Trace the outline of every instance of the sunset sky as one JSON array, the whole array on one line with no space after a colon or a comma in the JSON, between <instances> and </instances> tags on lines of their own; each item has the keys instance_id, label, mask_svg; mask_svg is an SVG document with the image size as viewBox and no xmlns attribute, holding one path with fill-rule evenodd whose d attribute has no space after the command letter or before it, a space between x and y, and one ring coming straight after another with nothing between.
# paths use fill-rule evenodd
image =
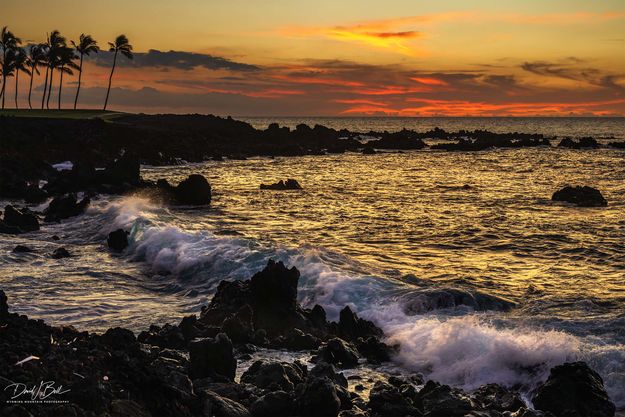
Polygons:
<instances>
[{"instance_id":1,"label":"sunset sky","mask_svg":"<svg viewBox=\"0 0 625 417\"><path fill-rule=\"evenodd\" d=\"M149 112L193 112L240 116L318 115L341 116L376 115L422 116L559 115L625 115L625 2L621 0L583 1L579 0L447 1L388 0L384 1L343 0L306 2L290 0L245 1L241 0L136 0L93 2L32 0L2 0L0 26L6 25L26 43L44 41L46 32L57 29L69 39L77 39L82 32L92 35L103 47L119 33L127 34L138 55L133 63L122 59L115 77L110 102L111 109ZM81 107L100 107L103 100L112 56L105 52L86 62ZM67 77L63 95L67 103L72 102L76 77ZM24 94L28 88L28 76L22 75L20 88ZM40 100L41 86L32 94ZM41 75L34 80L38 86L42 80ZM9 97L14 89L10 80Z\"/></svg>"}]
</instances>

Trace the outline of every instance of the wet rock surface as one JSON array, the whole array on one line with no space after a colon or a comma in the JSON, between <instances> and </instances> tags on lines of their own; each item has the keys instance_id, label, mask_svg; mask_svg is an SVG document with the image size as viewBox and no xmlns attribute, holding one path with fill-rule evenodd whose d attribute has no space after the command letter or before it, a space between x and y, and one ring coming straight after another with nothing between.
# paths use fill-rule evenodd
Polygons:
<instances>
[{"instance_id":1,"label":"wet rock surface","mask_svg":"<svg viewBox=\"0 0 625 417\"><path fill-rule=\"evenodd\" d=\"M118 229L108 234L107 240L107 244L109 248L116 252L121 252L129 245L128 238L128 232L122 229Z\"/></svg>"},{"instance_id":2,"label":"wet rock surface","mask_svg":"<svg viewBox=\"0 0 625 417\"><path fill-rule=\"evenodd\" d=\"M586 186L574 186L576 187L567 186L555 192L552 196L552 200L571 203L581 207L603 207L609 204L600 191L592 187Z\"/></svg>"},{"instance_id":3,"label":"wet rock surface","mask_svg":"<svg viewBox=\"0 0 625 417\"><path fill-rule=\"evenodd\" d=\"M286 181L282 180L272 184L261 184L260 187L261 190L298 190L303 189L296 179L287 179Z\"/></svg>"}]
</instances>

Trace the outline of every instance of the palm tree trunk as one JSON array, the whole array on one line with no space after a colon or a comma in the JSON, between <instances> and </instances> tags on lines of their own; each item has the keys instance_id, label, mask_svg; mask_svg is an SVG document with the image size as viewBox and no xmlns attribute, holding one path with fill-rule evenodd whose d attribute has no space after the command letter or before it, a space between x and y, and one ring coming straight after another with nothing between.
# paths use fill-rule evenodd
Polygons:
<instances>
[{"instance_id":1,"label":"palm tree trunk","mask_svg":"<svg viewBox=\"0 0 625 417\"><path fill-rule=\"evenodd\" d=\"M111 87L112 79L116 64L116 60L118 51L116 50L115 49L114 59L112 69L109 78L109 80L107 92L103 109L106 110Z\"/></svg>"},{"instance_id":2,"label":"palm tree trunk","mask_svg":"<svg viewBox=\"0 0 625 417\"><path fill-rule=\"evenodd\" d=\"M49 109L49 103L51 95L52 90L53 78L54 67L51 67L50 70L50 77L48 89L48 93L46 101L46 108Z\"/></svg>"},{"instance_id":3,"label":"palm tree trunk","mask_svg":"<svg viewBox=\"0 0 625 417\"><path fill-rule=\"evenodd\" d=\"M6 81L6 77L3 72L3 80L1 93L2 99L2 109L6 108L5 107L5 95Z\"/></svg>"},{"instance_id":4,"label":"palm tree trunk","mask_svg":"<svg viewBox=\"0 0 625 417\"><path fill-rule=\"evenodd\" d=\"M35 65L32 65L31 72L31 74L29 86L28 101L29 109L33 110L32 109L31 98L33 81L34 77L35 69Z\"/></svg>"},{"instance_id":5,"label":"palm tree trunk","mask_svg":"<svg viewBox=\"0 0 625 417\"><path fill-rule=\"evenodd\" d=\"M46 70L45 77L43 93L41 105L41 109L44 109L44 104L46 96L47 87L48 83L49 68L50 67L46 66Z\"/></svg>"},{"instance_id":6,"label":"palm tree trunk","mask_svg":"<svg viewBox=\"0 0 625 417\"><path fill-rule=\"evenodd\" d=\"M15 79L15 94L14 98L15 100L15 108L18 109L18 90L19 74L19 70L16 70Z\"/></svg>"},{"instance_id":7,"label":"palm tree trunk","mask_svg":"<svg viewBox=\"0 0 625 417\"><path fill-rule=\"evenodd\" d=\"M61 99L62 87L64 71L64 67L63 65L60 69L60 80L58 98L58 108L60 111L61 107Z\"/></svg>"},{"instance_id":8,"label":"palm tree trunk","mask_svg":"<svg viewBox=\"0 0 625 417\"><path fill-rule=\"evenodd\" d=\"M82 67L83 63L83 55L81 52L80 56L80 60L78 80L78 84L75 99L74 105L74 109L75 111L77 107L77 103L81 86Z\"/></svg>"}]
</instances>

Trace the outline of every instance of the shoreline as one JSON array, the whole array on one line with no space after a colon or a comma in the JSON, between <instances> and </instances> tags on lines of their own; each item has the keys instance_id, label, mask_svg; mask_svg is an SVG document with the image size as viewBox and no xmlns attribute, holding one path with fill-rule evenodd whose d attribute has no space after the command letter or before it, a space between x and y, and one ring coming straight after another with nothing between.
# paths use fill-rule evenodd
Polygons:
<instances>
[{"instance_id":1,"label":"shoreline","mask_svg":"<svg viewBox=\"0 0 625 417\"><path fill-rule=\"evenodd\" d=\"M467 392L424 379L423 375L406 372L399 375L378 369L377 377L366 373L364 367L390 363L395 347L384 343L382 330L369 321L360 318L347 307L342 310L338 322L327 322L322 306L304 310L296 301L299 270L270 261L265 268L246 281L222 281L215 295L199 316L185 316L178 325L154 325L137 336L124 328L112 328L101 334L77 331L70 326L56 327L9 312L10 299L0 290L0 332L4 333L0 346L0 380L6 387L14 384L35 385L41 380L52 381L46 397L36 404L7 403L2 410L4 416L26 412L86 415L137 416L233 415L364 416L420 415L461 416L558 416L573 412L594 412L596 416L614 415L614 404L609 401L600 377L583 362L562 365L551 369L548 380L527 394L538 411L528 410L521 391L492 384ZM299 361L284 362L276 358L253 360L256 353L267 348L312 356L309 366ZM26 393L18 395L11 389L0 394L2 401L23 401ZM248 369L239 369L238 364L247 361L252 363ZM578 396L580 388L586 394Z\"/></svg>"}]
</instances>

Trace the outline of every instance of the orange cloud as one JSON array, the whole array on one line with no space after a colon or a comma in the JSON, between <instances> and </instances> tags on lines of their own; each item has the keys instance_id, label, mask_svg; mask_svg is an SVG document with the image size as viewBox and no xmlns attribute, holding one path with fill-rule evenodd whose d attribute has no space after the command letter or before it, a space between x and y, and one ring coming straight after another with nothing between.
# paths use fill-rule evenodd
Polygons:
<instances>
[{"instance_id":1,"label":"orange cloud","mask_svg":"<svg viewBox=\"0 0 625 417\"><path fill-rule=\"evenodd\" d=\"M446 82L442 80L434 78L424 77L411 77L410 79L421 84L437 86L447 86L450 85Z\"/></svg>"}]
</instances>

